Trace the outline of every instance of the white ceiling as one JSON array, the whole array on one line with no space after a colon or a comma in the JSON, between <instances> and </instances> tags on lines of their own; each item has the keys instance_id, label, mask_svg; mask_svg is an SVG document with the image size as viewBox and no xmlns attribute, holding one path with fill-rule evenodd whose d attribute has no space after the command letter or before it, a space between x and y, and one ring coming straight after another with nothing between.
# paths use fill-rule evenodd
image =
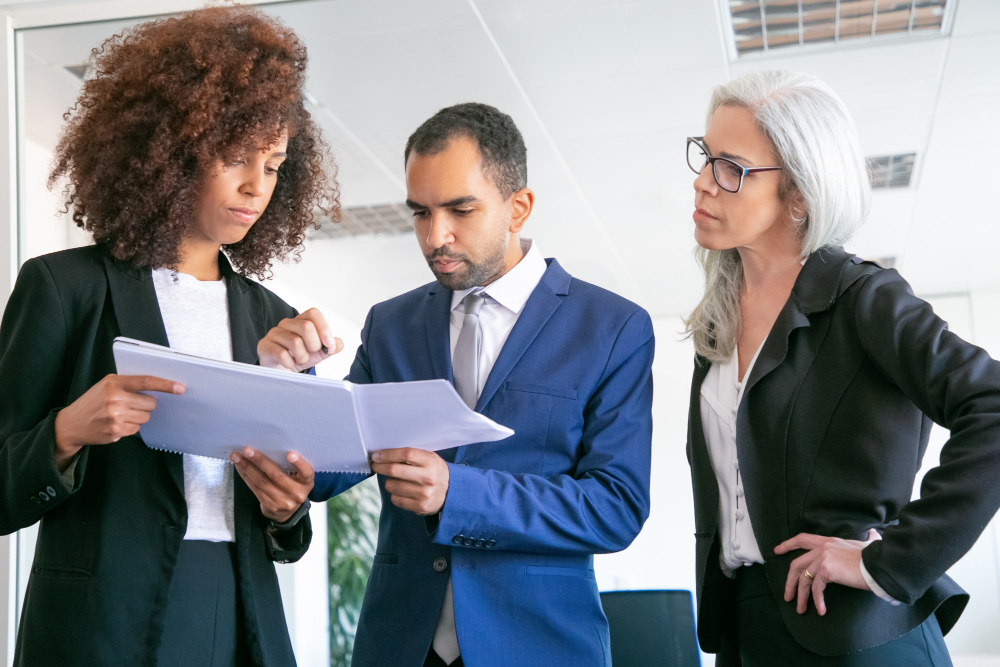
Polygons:
<instances>
[{"instance_id":1,"label":"white ceiling","mask_svg":"<svg viewBox=\"0 0 1000 667\"><path fill-rule=\"evenodd\" d=\"M688 312L699 296L702 281L693 260L691 174L683 162L684 137L702 132L711 87L750 69L775 67L818 72L839 91L859 121L868 155L917 152L918 162L911 188L877 192L869 223L848 248L867 257L892 256L920 294L1000 287L1000 268L993 259L1000 236L1000 218L988 197L1000 184L982 157L1000 155L1000 1L959 0L950 37L848 43L805 51L790 49L730 62L716 2L709 0L316 0L267 6L300 34L310 50L310 92L320 105L313 109L331 141L339 167L343 205L351 206L403 201L402 148L410 132L441 107L464 101L488 102L511 114L523 132L529 149L529 181L538 203L526 232L573 274L624 294L658 316ZM301 264L277 269L277 276L307 298L333 306L344 320L361 324L370 305L433 279L412 236L311 242ZM119 24L90 25L25 31L26 120L29 137L51 145L79 84L61 65L83 62L89 50Z\"/></svg>"}]
</instances>

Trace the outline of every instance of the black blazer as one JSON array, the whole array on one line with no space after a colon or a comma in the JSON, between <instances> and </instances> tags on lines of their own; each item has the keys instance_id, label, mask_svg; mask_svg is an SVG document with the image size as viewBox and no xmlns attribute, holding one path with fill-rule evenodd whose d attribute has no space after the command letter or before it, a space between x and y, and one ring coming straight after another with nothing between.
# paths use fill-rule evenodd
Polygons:
<instances>
[{"instance_id":1,"label":"black blazer","mask_svg":"<svg viewBox=\"0 0 1000 667\"><path fill-rule=\"evenodd\" d=\"M42 521L18 631L15 665L30 667L54 665L153 665L163 629L167 593L187 521L182 456L148 449L137 434L110 445L84 447L77 462L74 488L64 487L54 461L54 421L57 412L115 369L111 341L120 335L167 346L168 342L149 269L139 272L113 260L101 247L91 246L33 258L23 265L0 325L0 533L7 534ZM238 577L245 629L254 664L261 667L295 664L272 560L295 561L305 553L312 535L307 516L275 544L266 538L267 521L255 496L238 475L234 476ZM293 309L261 286L236 274L220 253L220 266L226 279L234 360L255 364L257 341L283 318L295 315Z\"/></svg>"},{"instance_id":2,"label":"black blazer","mask_svg":"<svg viewBox=\"0 0 1000 667\"><path fill-rule=\"evenodd\" d=\"M747 506L773 594L789 631L803 647L823 655L839 655L879 645L903 635L935 613L945 634L954 626L969 596L944 572L971 548L1000 505L1000 365L979 348L955 336L927 303L915 297L901 276L833 247L814 253L806 263L753 368L737 416L737 447ZM705 440L700 411L700 388L711 364L698 357L691 390L687 449L695 495L699 638L705 651L718 652L731 622L733 583L720 571L717 532L719 492ZM885 537L862 551L865 568L887 593L906 604L891 606L872 593L834 584L826 588L827 615L820 618L812 605L804 616L782 598L790 562L803 552L774 556L774 547L801 532L861 540L873 526ZM952 431L938 466L923 477L920 500L911 502L912 487L928 442L932 421Z\"/></svg>"}]
</instances>

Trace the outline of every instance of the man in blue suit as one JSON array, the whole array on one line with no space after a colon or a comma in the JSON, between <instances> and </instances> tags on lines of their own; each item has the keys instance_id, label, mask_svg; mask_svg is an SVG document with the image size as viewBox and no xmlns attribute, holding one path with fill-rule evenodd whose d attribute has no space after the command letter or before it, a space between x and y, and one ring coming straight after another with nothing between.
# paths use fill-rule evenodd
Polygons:
<instances>
[{"instance_id":1,"label":"man in blue suit","mask_svg":"<svg viewBox=\"0 0 1000 667\"><path fill-rule=\"evenodd\" d=\"M359 384L447 378L471 407L516 432L499 443L476 444L436 453L412 449L385 450L371 455L383 498L377 549L357 632L352 664L356 667L383 666L610 665L609 634L594 575L593 554L623 550L636 538L649 512L653 336L650 318L642 308L612 293L576 279L520 234L532 210L534 194L527 186L526 149L512 118L485 104L462 104L439 111L408 139L405 156L408 199L420 248L438 280L371 308L348 380ZM271 331L258 347L262 364L305 370L327 356L322 343L334 340L319 312L309 311ZM358 476L317 474L313 500L325 500L360 481Z\"/></svg>"}]
</instances>

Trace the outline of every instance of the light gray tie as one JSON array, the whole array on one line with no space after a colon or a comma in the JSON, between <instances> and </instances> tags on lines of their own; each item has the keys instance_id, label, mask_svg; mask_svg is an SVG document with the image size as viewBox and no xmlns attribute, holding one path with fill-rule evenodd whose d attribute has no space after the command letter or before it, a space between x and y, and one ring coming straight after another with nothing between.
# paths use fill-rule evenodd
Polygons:
<instances>
[{"instance_id":1,"label":"light gray tie","mask_svg":"<svg viewBox=\"0 0 1000 667\"><path fill-rule=\"evenodd\" d=\"M479 392L479 363L483 337L479 314L485 299L482 293L471 292L462 301L465 312L462 328L453 354L453 372L456 391L471 409L475 409Z\"/></svg>"}]
</instances>

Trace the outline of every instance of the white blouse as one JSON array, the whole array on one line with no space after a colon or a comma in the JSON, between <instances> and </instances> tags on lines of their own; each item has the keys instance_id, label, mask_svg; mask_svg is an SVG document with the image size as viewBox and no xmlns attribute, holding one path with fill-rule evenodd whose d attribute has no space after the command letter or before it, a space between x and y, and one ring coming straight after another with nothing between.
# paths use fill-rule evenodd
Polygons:
<instances>
[{"instance_id":1,"label":"white blouse","mask_svg":"<svg viewBox=\"0 0 1000 667\"><path fill-rule=\"evenodd\" d=\"M153 271L152 276L160 311L170 347L184 353L222 361L232 361L232 349L226 283L224 279L217 281L201 281L193 276L161 268ZM202 540L218 542L235 542L234 497L234 467L227 461L183 454L184 493L189 513L185 540Z\"/></svg>"},{"instance_id":2,"label":"white blouse","mask_svg":"<svg viewBox=\"0 0 1000 667\"><path fill-rule=\"evenodd\" d=\"M743 382L739 382L739 369L738 352L735 348L730 359L723 363L713 363L701 387L700 404L702 423L711 461L719 487L720 497L718 522L721 541L720 565L724 573L731 577L734 570L740 567L764 562L752 528L739 468L736 440L736 419L738 408L744 394L745 382L750 376L764 343L762 342L746 371Z\"/></svg>"}]
</instances>

